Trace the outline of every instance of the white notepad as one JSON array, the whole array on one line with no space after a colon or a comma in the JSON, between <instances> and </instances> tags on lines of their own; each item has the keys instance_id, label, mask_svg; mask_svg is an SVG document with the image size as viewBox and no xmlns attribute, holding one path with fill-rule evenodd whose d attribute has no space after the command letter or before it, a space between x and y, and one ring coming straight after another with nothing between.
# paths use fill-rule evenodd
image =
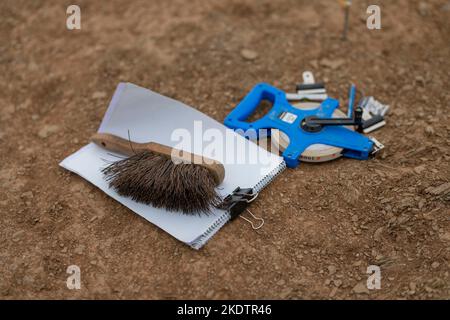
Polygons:
<instances>
[{"instance_id":1,"label":"white notepad","mask_svg":"<svg viewBox=\"0 0 450 320\"><path fill-rule=\"evenodd\" d=\"M225 135L232 135L234 139L234 150L238 155L247 155L235 162L225 158L231 154L231 147L225 146L223 151L215 154L208 154L194 149L195 153L201 154L222 162L225 168L225 178L223 182L217 189L222 198L233 192L237 187L246 188L253 188L255 193L263 189L279 173L286 167L283 158L267 151L204 114L180 102L130 83L120 83L117 88L99 129L99 132L111 133L127 139L130 132L131 140L138 142L148 142L152 141L178 148L180 141L174 140L173 134L175 130L184 129L192 133L196 143L202 139L202 135L197 135L199 122L204 132L211 128ZM230 218L230 213L214 208L212 214L191 216L176 212L171 212L136 202L128 198L118 195L114 190L110 189L101 171L109 162L118 160L117 156L92 143L90 143L62 161L61 166L81 176L124 205L147 220L169 233L176 238L196 249L201 248Z\"/></svg>"}]
</instances>

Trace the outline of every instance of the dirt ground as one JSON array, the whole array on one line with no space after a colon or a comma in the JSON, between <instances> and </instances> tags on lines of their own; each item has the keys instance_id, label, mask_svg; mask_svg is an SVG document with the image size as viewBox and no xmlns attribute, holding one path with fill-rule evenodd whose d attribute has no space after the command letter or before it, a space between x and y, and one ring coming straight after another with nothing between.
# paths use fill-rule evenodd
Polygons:
<instances>
[{"instance_id":1,"label":"dirt ground","mask_svg":"<svg viewBox=\"0 0 450 320\"><path fill-rule=\"evenodd\" d=\"M353 1L348 42L340 41L344 15L336 1L279 0L175 1L75 1L81 8L81 30L66 29L66 7L74 1L25 0L1 0L0 5L0 263L0 299L42 298L235 299L273 298L278 299L449 299L450 189L450 90L450 2L446 0L420 1ZM350 81L391 107L386 126L372 134L387 146L383 156L369 161L341 159L321 165L304 164L286 171L262 193L250 210L266 219L266 225L255 233L241 218L226 226L200 251L193 250L124 207L81 178L60 168L57 163L87 143L90 135L96 131L118 82L126 80L182 101L221 121L257 82L267 82L291 93L304 70L313 70L317 79L325 81L330 95L344 102ZM369 4L381 5L382 30L366 29L366 9ZM366 290L368 265L379 265L382 277L380 290ZM69 290L66 286L68 265L81 267L81 290Z\"/></svg>"}]
</instances>

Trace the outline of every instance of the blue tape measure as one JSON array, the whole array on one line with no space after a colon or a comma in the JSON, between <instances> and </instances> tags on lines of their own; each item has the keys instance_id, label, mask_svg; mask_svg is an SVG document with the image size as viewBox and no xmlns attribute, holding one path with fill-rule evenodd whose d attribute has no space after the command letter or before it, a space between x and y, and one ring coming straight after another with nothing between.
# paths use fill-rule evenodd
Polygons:
<instances>
[{"instance_id":1,"label":"blue tape measure","mask_svg":"<svg viewBox=\"0 0 450 320\"><path fill-rule=\"evenodd\" d=\"M319 107L309 110L304 110L293 107L287 100L285 92L267 84L261 83L254 87L224 120L224 124L229 128L242 130L245 137L250 138L259 138L259 129L268 129L267 133L270 137L270 129L278 129L289 137L289 144L282 154L288 167L294 168L298 165L301 154L310 146L314 144L324 144L344 149L341 154L346 157L365 161L374 150L374 142L370 139L359 133L339 125L323 125L313 132L304 129L304 123L306 118L331 118L335 110L339 105L338 99L326 98ZM257 108L263 99L270 101L273 105L269 112L261 118L253 122L245 121Z\"/></svg>"}]
</instances>

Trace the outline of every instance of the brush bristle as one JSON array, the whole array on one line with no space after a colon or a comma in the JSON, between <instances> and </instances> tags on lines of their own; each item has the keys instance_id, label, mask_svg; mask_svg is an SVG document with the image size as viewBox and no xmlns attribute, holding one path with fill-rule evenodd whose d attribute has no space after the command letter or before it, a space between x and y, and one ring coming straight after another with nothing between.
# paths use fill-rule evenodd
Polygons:
<instances>
[{"instance_id":1,"label":"brush bristle","mask_svg":"<svg viewBox=\"0 0 450 320\"><path fill-rule=\"evenodd\" d=\"M157 208L164 208L169 211L181 211L187 214L206 213L210 213L212 207L220 204L221 198L216 192L214 178L207 169L200 165L194 164L175 164L169 157L151 152L141 152L130 157L113 163L102 170L105 175L110 187L114 188L120 195L129 197L138 202L151 205Z\"/></svg>"}]
</instances>

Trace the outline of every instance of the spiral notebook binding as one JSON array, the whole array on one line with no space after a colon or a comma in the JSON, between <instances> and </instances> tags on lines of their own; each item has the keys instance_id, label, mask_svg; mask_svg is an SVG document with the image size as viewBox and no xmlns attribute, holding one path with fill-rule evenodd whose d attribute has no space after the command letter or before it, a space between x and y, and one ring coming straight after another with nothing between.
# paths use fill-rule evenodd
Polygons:
<instances>
[{"instance_id":1,"label":"spiral notebook binding","mask_svg":"<svg viewBox=\"0 0 450 320\"><path fill-rule=\"evenodd\" d=\"M224 213L218 217L218 219L199 237L189 244L192 248L196 249L200 249L213 235L231 219L231 215L229 211L224 211ZM254 194L258 193L274 180L286 167L284 159L279 165L263 177L252 189Z\"/></svg>"},{"instance_id":2,"label":"spiral notebook binding","mask_svg":"<svg viewBox=\"0 0 450 320\"><path fill-rule=\"evenodd\" d=\"M192 248L196 249L200 249L213 235L231 219L231 215L227 212L226 211L218 217L218 218L204 233L189 244Z\"/></svg>"},{"instance_id":3,"label":"spiral notebook binding","mask_svg":"<svg viewBox=\"0 0 450 320\"><path fill-rule=\"evenodd\" d=\"M258 193L274 180L286 167L286 162L282 161L279 165L266 175L253 187L253 191L254 193Z\"/></svg>"}]
</instances>

